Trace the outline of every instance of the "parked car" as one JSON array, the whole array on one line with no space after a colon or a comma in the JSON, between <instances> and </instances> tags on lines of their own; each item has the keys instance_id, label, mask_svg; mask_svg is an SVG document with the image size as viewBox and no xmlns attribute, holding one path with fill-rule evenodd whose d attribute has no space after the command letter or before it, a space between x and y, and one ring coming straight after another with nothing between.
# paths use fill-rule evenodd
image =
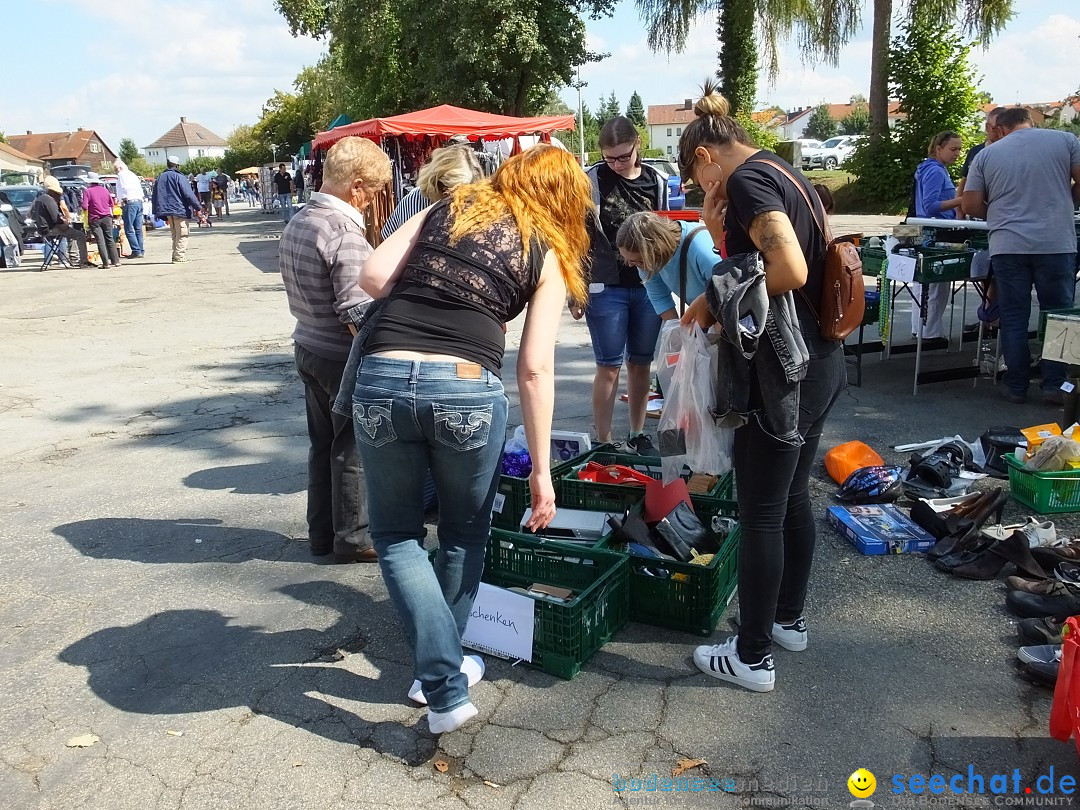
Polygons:
<instances>
[{"instance_id":1,"label":"parked car","mask_svg":"<svg viewBox=\"0 0 1080 810\"><path fill-rule=\"evenodd\" d=\"M831 170L844 163L847 158L854 150L858 144L860 136L852 135L846 135L827 139L820 148L812 151L808 155L804 150L802 165L803 170L812 169L820 169Z\"/></svg>"},{"instance_id":2,"label":"parked car","mask_svg":"<svg viewBox=\"0 0 1080 810\"><path fill-rule=\"evenodd\" d=\"M802 138L800 139L794 139L796 143L800 144L800 161L804 165L808 156L820 150L822 146L822 142L814 139Z\"/></svg>"},{"instance_id":3,"label":"parked car","mask_svg":"<svg viewBox=\"0 0 1080 810\"><path fill-rule=\"evenodd\" d=\"M15 209L22 225L23 243L41 241L37 225L29 215L30 209L34 201L41 192L43 187L33 185L8 185L0 186L0 190Z\"/></svg>"},{"instance_id":4,"label":"parked car","mask_svg":"<svg viewBox=\"0 0 1080 810\"><path fill-rule=\"evenodd\" d=\"M59 181L72 180L81 180L85 181L86 176L92 171L91 166L84 164L71 164L62 166L56 166L49 169L49 173Z\"/></svg>"},{"instance_id":5,"label":"parked car","mask_svg":"<svg viewBox=\"0 0 1080 810\"><path fill-rule=\"evenodd\" d=\"M673 163L665 158L642 158L642 162L649 165L667 178L669 193L669 209L674 210L682 210L685 205L685 193L679 172Z\"/></svg>"}]
</instances>

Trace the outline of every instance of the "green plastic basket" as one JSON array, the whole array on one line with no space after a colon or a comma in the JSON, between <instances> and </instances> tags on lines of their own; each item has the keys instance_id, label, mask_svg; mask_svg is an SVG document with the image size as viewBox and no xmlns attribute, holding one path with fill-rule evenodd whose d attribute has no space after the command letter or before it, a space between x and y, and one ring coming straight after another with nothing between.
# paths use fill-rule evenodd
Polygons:
<instances>
[{"instance_id":1,"label":"green plastic basket","mask_svg":"<svg viewBox=\"0 0 1080 810\"><path fill-rule=\"evenodd\" d=\"M922 266L915 275L914 282L925 283L965 280L970 278L971 263L975 250L953 250L918 247L910 248L922 257ZM865 247L860 252L863 263L863 271L865 275L878 275L887 257L885 249Z\"/></svg>"},{"instance_id":2,"label":"green plastic basket","mask_svg":"<svg viewBox=\"0 0 1080 810\"><path fill-rule=\"evenodd\" d=\"M483 581L498 587L527 587L538 582L574 591L574 597L567 603L558 603L536 597L532 665L551 675L571 680L586 662L625 625L629 617L629 568L625 556L604 550L574 547L548 542L541 542L530 536L496 529L492 533L487 548ZM431 551L432 561L438 548Z\"/></svg>"},{"instance_id":3,"label":"green plastic basket","mask_svg":"<svg viewBox=\"0 0 1080 810\"><path fill-rule=\"evenodd\" d=\"M1039 472L1028 470L1011 453L1004 456L1008 468L1011 493L1012 497L1026 506L1041 514L1067 513L1080 511L1080 470L1056 472Z\"/></svg>"},{"instance_id":4,"label":"green plastic basket","mask_svg":"<svg viewBox=\"0 0 1080 810\"><path fill-rule=\"evenodd\" d=\"M492 526L503 529L518 530L524 511L531 506L531 490L528 477L518 477L501 474L492 515ZM551 473L554 491L558 497L562 477L576 465L581 464L590 454L583 455L551 466ZM609 451L614 449L612 444L600 444L589 453Z\"/></svg>"},{"instance_id":5,"label":"green plastic basket","mask_svg":"<svg viewBox=\"0 0 1080 810\"><path fill-rule=\"evenodd\" d=\"M640 502L644 496L644 486L600 483L580 480L577 476L578 470L591 460L604 465L616 464L628 467L658 480L663 476L660 458L614 453L606 449L599 449L574 460L570 468L563 476L557 490L558 504L567 508L609 512L622 512ZM711 491L703 495L692 495L691 499L697 509L717 511L722 507L730 509L734 508L734 475L732 471L720 477Z\"/></svg>"},{"instance_id":6,"label":"green plastic basket","mask_svg":"<svg viewBox=\"0 0 1080 810\"><path fill-rule=\"evenodd\" d=\"M723 540L718 551L708 565L668 561L621 551L609 535L598 542L597 547L626 554L630 562L630 619L641 623L670 628L704 636L711 635L737 586L738 572L738 551L741 528L737 525ZM695 511L711 532L711 519L716 514L734 517L734 512L722 509L710 512ZM658 570L666 571L670 577L656 576Z\"/></svg>"}]
</instances>

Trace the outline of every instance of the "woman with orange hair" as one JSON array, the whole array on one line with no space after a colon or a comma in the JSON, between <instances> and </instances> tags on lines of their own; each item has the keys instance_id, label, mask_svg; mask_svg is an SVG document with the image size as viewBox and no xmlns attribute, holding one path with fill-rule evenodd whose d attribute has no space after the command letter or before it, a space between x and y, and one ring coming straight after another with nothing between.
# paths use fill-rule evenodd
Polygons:
<instances>
[{"instance_id":1,"label":"woman with orange hair","mask_svg":"<svg viewBox=\"0 0 1080 810\"><path fill-rule=\"evenodd\" d=\"M567 299L585 304L586 219L593 209L588 178L570 154L551 145L538 145L508 160L490 180L458 187L449 198L412 217L373 253L361 271L360 284L374 299L387 299L365 343L351 404L361 462L379 482L368 489L370 532L389 593L414 651L415 681L408 696L429 706L429 727L433 733L451 732L477 714L467 691L484 673L481 659L463 656L460 643L482 575L508 410L500 374L506 339L503 325L528 308L517 359L517 377L526 436L531 457L532 529L546 528L556 512L549 465L550 432L554 399L554 346L560 315ZM439 552L433 568L424 549L423 484L430 469L439 498Z\"/></svg>"}]
</instances>

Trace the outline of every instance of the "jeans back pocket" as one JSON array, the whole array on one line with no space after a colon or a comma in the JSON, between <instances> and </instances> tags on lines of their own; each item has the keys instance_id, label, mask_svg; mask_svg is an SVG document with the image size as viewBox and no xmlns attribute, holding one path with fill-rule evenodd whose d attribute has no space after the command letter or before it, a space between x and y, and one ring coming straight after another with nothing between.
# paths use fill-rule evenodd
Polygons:
<instances>
[{"instance_id":1,"label":"jeans back pocket","mask_svg":"<svg viewBox=\"0 0 1080 810\"><path fill-rule=\"evenodd\" d=\"M493 404L459 405L451 405L432 403L434 423L434 437L440 443L455 450L471 450L486 445L490 434L493 414Z\"/></svg>"},{"instance_id":2,"label":"jeans back pocket","mask_svg":"<svg viewBox=\"0 0 1080 810\"><path fill-rule=\"evenodd\" d=\"M373 447L380 447L396 439L397 435L392 422L392 399L353 399L353 410L354 432L358 440Z\"/></svg>"}]
</instances>

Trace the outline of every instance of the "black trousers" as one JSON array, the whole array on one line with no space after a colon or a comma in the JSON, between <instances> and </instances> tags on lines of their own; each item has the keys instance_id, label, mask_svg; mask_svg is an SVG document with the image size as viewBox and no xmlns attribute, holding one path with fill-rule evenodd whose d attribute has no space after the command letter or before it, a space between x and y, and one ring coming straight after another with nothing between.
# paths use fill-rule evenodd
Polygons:
<instances>
[{"instance_id":1,"label":"black trousers","mask_svg":"<svg viewBox=\"0 0 1080 810\"><path fill-rule=\"evenodd\" d=\"M101 262L103 268L112 265L119 265L118 251L113 236L114 218L110 215L89 221L90 230L97 243Z\"/></svg>"},{"instance_id":2,"label":"black trousers","mask_svg":"<svg viewBox=\"0 0 1080 810\"><path fill-rule=\"evenodd\" d=\"M370 549L365 478L356 450L352 419L332 412L332 405L337 396L346 362L324 359L296 343L295 358L298 371L304 383L307 421L310 446L308 457L308 491L307 518L311 551L318 553L330 552L351 553L357 548Z\"/></svg>"},{"instance_id":3,"label":"black trousers","mask_svg":"<svg viewBox=\"0 0 1080 810\"><path fill-rule=\"evenodd\" d=\"M812 359L800 389L799 432L805 442L800 448L783 443L763 431L755 418L734 433L734 464L742 534L739 556L740 627L738 637L738 654L745 663L756 663L771 651L772 624L792 622L803 614L816 537L815 517L810 502L809 479L826 417L847 382L843 351L840 347L825 357Z\"/></svg>"}]
</instances>

